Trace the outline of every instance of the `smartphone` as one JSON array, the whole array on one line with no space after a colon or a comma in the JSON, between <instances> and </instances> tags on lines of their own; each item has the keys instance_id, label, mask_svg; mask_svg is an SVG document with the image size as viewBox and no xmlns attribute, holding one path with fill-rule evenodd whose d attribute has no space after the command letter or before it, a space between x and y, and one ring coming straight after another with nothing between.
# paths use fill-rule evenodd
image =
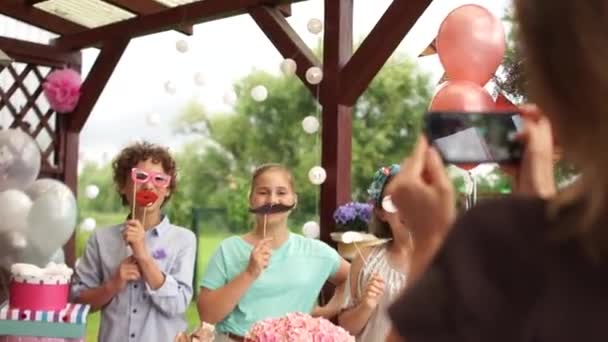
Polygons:
<instances>
[{"instance_id":1,"label":"smartphone","mask_svg":"<svg viewBox=\"0 0 608 342\"><path fill-rule=\"evenodd\" d=\"M424 130L429 142L435 146L445 162L451 164L475 164L486 163L517 164L521 158L523 150L522 144L517 140L517 133L521 130L522 122L519 113L512 111L508 112L430 112L425 115L424 122Z\"/></svg>"}]
</instances>

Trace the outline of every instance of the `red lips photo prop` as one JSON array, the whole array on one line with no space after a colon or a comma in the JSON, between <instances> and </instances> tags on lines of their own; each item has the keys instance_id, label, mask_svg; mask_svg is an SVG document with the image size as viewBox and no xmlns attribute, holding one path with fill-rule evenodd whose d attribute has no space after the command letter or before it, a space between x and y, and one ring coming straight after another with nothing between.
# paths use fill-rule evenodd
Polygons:
<instances>
[{"instance_id":1,"label":"red lips photo prop","mask_svg":"<svg viewBox=\"0 0 608 342\"><path fill-rule=\"evenodd\" d=\"M148 206L154 203L158 198L157 194L151 191L147 190L141 190L136 193L136 201L139 206L147 207Z\"/></svg>"}]
</instances>

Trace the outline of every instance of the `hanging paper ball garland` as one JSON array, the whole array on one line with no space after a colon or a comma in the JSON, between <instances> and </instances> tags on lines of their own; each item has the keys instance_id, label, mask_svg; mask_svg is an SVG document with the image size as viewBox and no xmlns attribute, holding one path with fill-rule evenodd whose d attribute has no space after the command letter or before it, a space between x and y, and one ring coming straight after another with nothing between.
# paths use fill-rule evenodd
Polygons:
<instances>
[{"instance_id":1,"label":"hanging paper ball garland","mask_svg":"<svg viewBox=\"0 0 608 342\"><path fill-rule=\"evenodd\" d=\"M89 217L89 218L84 219L82 223L81 224L81 229L87 232L89 232L93 231L96 227L96 220L92 218Z\"/></svg>"},{"instance_id":2,"label":"hanging paper ball garland","mask_svg":"<svg viewBox=\"0 0 608 342\"><path fill-rule=\"evenodd\" d=\"M85 189L85 193L87 198L91 199L95 199L99 194L100 190L98 186L94 185L88 185Z\"/></svg>"},{"instance_id":3,"label":"hanging paper ball garland","mask_svg":"<svg viewBox=\"0 0 608 342\"><path fill-rule=\"evenodd\" d=\"M313 18L308 21L307 26L308 31L313 34L318 34L322 32L323 28L323 24L321 20L316 18Z\"/></svg>"},{"instance_id":4,"label":"hanging paper ball garland","mask_svg":"<svg viewBox=\"0 0 608 342\"><path fill-rule=\"evenodd\" d=\"M58 113L68 113L73 111L76 107L79 101L82 82L80 74L74 70L66 68L66 69L55 70L48 75L43 85L44 94L48 101L51 108Z\"/></svg>"},{"instance_id":5,"label":"hanging paper ball garland","mask_svg":"<svg viewBox=\"0 0 608 342\"><path fill-rule=\"evenodd\" d=\"M318 238L320 235L320 227L318 223L314 221L308 221L303 225L302 230L303 235L309 238Z\"/></svg>"},{"instance_id":6,"label":"hanging paper ball garland","mask_svg":"<svg viewBox=\"0 0 608 342\"><path fill-rule=\"evenodd\" d=\"M320 124L318 120L315 116L308 116L303 119L302 123L302 127L305 132L309 134L313 134L317 132L319 128Z\"/></svg>"},{"instance_id":7,"label":"hanging paper ball garland","mask_svg":"<svg viewBox=\"0 0 608 342\"><path fill-rule=\"evenodd\" d=\"M325 170L323 167L319 166L315 166L310 169L310 170L308 174L309 179L312 184L319 185L324 183L326 179L327 175Z\"/></svg>"},{"instance_id":8,"label":"hanging paper ball garland","mask_svg":"<svg viewBox=\"0 0 608 342\"><path fill-rule=\"evenodd\" d=\"M146 118L146 121L148 125L153 126L158 126L160 123L161 119L160 114L156 113L149 113Z\"/></svg>"},{"instance_id":9,"label":"hanging paper ball garland","mask_svg":"<svg viewBox=\"0 0 608 342\"><path fill-rule=\"evenodd\" d=\"M323 72L321 68L314 66L316 67L312 67L307 70L305 75L306 79L310 84L315 85L319 84L322 81L323 77Z\"/></svg>"},{"instance_id":10,"label":"hanging paper ball garland","mask_svg":"<svg viewBox=\"0 0 608 342\"><path fill-rule=\"evenodd\" d=\"M286 58L281 62L280 69L283 74L288 76L291 75L295 74L296 70L297 70L297 66L296 62L292 59L290 58Z\"/></svg>"},{"instance_id":11,"label":"hanging paper ball garland","mask_svg":"<svg viewBox=\"0 0 608 342\"><path fill-rule=\"evenodd\" d=\"M196 72L193 77L194 78L194 82L197 86L201 86L205 85L206 81L205 76L202 72Z\"/></svg>"},{"instance_id":12,"label":"hanging paper ball garland","mask_svg":"<svg viewBox=\"0 0 608 342\"><path fill-rule=\"evenodd\" d=\"M261 102L267 99L268 93L268 92L265 86L261 85L257 85L251 89L251 97L257 102Z\"/></svg>"},{"instance_id":13,"label":"hanging paper ball garland","mask_svg":"<svg viewBox=\"0 0 608 342\"><path fill-rule=\"evenodd\" d=\"M226 105L230 106L234 106L236 104L237 100L237 94L232 90L228 90L230 91L226 91L223 96L223 101Z\"/></svg>"},{"instance_id":14,"label":"hanging paper ball garland","mask_svg":"<svg viewBox=\"0 0 608 342\"><path fill-rule=\"evenodd\" d=\"M176 42L176 48L178 52L182 53L186 53L188 50L189 49L188 44L185 40L181 39Z\"/></svg>"},{"instance_id":15,"label":"hanging paper ball garland","mask_svg":"<svg viewBox=\"0 0 608 342\"><path fill-rule=\"evenodd\" d=\"M166 81L164 85L164 88L166 92L172 95L176 93L177 90L175 84L171 81Z\"/></svg>"}]
</instances>

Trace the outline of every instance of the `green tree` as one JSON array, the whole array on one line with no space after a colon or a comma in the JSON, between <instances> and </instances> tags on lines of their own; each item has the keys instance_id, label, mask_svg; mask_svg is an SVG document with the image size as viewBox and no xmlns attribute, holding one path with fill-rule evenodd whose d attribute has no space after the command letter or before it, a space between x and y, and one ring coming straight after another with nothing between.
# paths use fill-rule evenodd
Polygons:
<instances>
[{"instance_id":1,"label":"green tree","mask_svg":"<svg viewBox=\"0 0 608 342\"><path fill-rule=\"evenodd\" d=\"M527 87L527 81L524 66L524 61L523 56L519 48L517 34L518 34L516 22L513 9L508 11L503 19L511 29L507 38L507 50L502 65L502 72L497 74L494 79L498 91L501 91L517 104L524 103L529 99ZM577 170L570 164L564 160L560 160L555 165L554 174L557 184L566 184L572 180L574 176L578 174Z\"/></svg>"},{"instance_id":2,"label":"green tree","mask_svg":"<svg viewBox=\"0 0 608 342\"><path fill-rule=\"evenodd\" d=\"M205 208L221 208L226 210L226 225L233 230L243 230L248 228L247 200L251 172L256 166L270 162L277 162L285 165L293 171L299 196L298 210L292 215L294 221L291 227L298 228L305 221L316 218L319 188L308 181L307 173L311 167L320 163L320 138L318 134L310 135L304 132L301 125L302 119L309 115L320 116L320 109L308 90L295 77L277 76L257 70L235 84L238 99L231 113L209 113L202 107L194 102L189 103L176 123L176 132L180 134L196 134L201 137L179 153L182 196L187 197L190 204ZM422 116L429 102L432 88L427 75L421 72L411 60L398 56L388 62L356 104L353 111L353 124L352 187L354 200L365 200L367 187L373 173L378 167L391 163L399 163L412 147L420 130ZM263 102L255 102L249 95L251 88L262 83L268 90L270 96ZM178 216L188 220L188 214L182 210ZM177 214L178 209L171 207Z\"/></svg>"}]
</instances>

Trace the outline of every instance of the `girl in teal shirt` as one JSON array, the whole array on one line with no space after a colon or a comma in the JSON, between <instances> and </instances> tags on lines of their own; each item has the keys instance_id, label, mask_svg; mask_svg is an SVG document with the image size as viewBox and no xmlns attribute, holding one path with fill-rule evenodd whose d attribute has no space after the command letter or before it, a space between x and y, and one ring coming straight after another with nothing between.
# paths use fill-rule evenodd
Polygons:
<instances>
[{"instance_id":1,"label":"girl in teal shirt","mask_svg":"<svg viewBox=\"0 0 608 342\"><path fill-rule=\"evenodd\" d=\"M337 314L340 308L340 298L333 299L326 307L316 308L316 301L322 287L327 280L342 289L347 277L350 266L335 250L323 242L291 233L286 224L291 210L297 202L292 175L284 166L269 163L257 169L253 175L249 200L252 208L279 208L279 210L264 213L257 210L254 230L242 236L234 236L224 240L211 258L201 284L198 307L201 320L215 325L219 341L240 341L254 323L267 318L280 317L292 312L310 313L314 315L331 316Z\"/></svg>"}]
</instances>

